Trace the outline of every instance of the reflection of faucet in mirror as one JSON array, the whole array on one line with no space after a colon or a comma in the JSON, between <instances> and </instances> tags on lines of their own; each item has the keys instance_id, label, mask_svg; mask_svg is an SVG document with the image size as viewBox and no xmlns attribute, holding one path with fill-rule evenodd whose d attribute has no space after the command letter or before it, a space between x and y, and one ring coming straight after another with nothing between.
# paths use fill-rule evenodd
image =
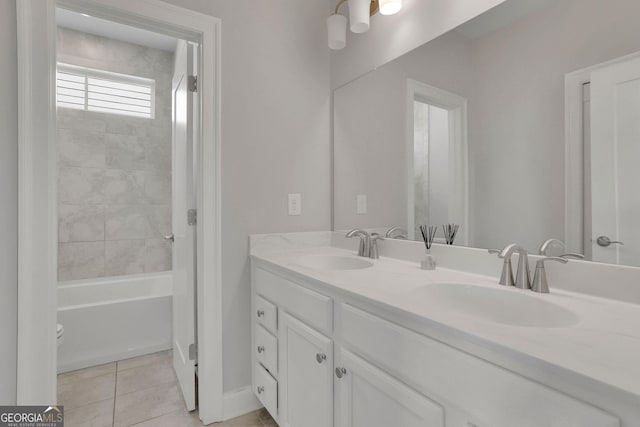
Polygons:
<instances>
[{"instance_id":1,"label":"reflection of faucet in mirror","mask_svg":"<svg viewBox=\"0 0 640 427\"><path fill-rule=\"evenodd\" d=\"M404 239L405 241L408 237L408 231L400 227L396 226L394 226L387 231L385 235L386 238L400 239Z\"/></svg>"},{"instance_id":2,"label":"reflection of faucet in mirror","mask_svg":"<svg viewBox=\"0 0 640 427\"><path fill-rule=\"evenodd\" d=\"M543 243L540 247L538 254L547 257L557 256L558 257L567 258L584 259L584 255L576 253L565 253L565 245L563 241L554 238L550 238ZM557 248L558 250L553 252L553 248ZM556 252L556 254L552 253Z\"/></svg>"}]
</instances>

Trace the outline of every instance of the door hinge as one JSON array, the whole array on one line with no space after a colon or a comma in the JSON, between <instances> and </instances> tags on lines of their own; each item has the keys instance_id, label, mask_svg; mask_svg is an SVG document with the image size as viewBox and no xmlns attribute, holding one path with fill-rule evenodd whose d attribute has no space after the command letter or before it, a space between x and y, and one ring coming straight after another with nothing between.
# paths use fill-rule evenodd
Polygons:
<instances>
[{"instance_id":1,"label":"door hinge","mask_svg":"<svg viewBox=\"0 0 640 427\"><path fill-rule=\"evenodd\" d=\"M191 344L190 344L188 349L189 355L189 360L196 360L197 358L197 348L194 342Z\"/></svg>"},{"instance_id":2,"label":"door hinge","mask_svg":"<svg viewBox=\"0 0 640 427\"><path fill-rule=\"evenodd\" d=\"M193 226L197 225L197 210L195 209L189 209L188 212L188 225Z\"/></svg>"},{"instance_id":3,"label":"door hinge","mask_svg":"<svg viewBox=\"0 0 640 427\"><path fill-rule=\"evenodd\" d=\"M188 78L188 90L192 92L197 92L198 90L198 81L197 76L191 75L189 75Z\"/></svg>"}]
</instances>

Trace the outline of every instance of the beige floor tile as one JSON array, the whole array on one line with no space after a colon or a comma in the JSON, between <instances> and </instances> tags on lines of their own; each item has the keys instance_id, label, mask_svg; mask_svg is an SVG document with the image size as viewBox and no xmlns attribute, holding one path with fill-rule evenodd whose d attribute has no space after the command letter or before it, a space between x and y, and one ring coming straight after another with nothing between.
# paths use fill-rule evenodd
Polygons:
<instances>
[{"instance_id":1,"label":"beige floor tile","mask_svg":"<svg viewBox=\"0 0 640 427\"><path fill-rule=\"evenodd\" d=\"M59 385L58 388L58 404L65 406L65 410L76 408L108 399L113 398L115 390L115 373L116 372L91 378L78 380Z\"/></svg>"},{"instance_id":2,"label":"beige floor tile","mask_svg":"<svg viewBox=\"0 0 640 427\"><path fill-rule=\"evenodd\" d=\"M140 390L151 388L159 384L163 384L173 382L176 380L172 364L170 360L166 358L160 358L151 363L134 368L123 370L118 370L117 375L117 380L116 395L124 394Z\"/></svg>"},{"instance_id":3,"label":"beige floor tile","mask_svg":"<svg viewBox=\"0 0 640 427\"><path fill-rule=\"evenodd\" d=\"M183 409L182 409L133 425L137 427L203 427L202 423L199 419L196 412L190 413Z\"/></svg>"},{"instance_id":4,"label":"beige floor tile","mask_svg":"<svg viewBox=\"0 0 640 427\"><path fill-rule=\"evenodd\" d=\"M80 380L92 378L108 374L114 373L116 369L116 362L92 367L68 372L58 375L58 385L65 384L75 381Z\"/></svg>"},{"instance_id":5,"label":"beige floor tile","mask_svg":"<svg viewBox=\"0 0 640 427\"><path fill-rule=\"evenodd\" d=\"M113 398L68 410L65 407L64 422L66 427L111 427L113 422L113 416L114 400Z\"/></svg>"},{"instance_id":6,"label":"beige floor tile","mask_svg":"<svg viewBox=\"0 0 640 427\"><path fill-rule=\"evenodd\" d=\"M130 369L144 366L155 363L161 360L171 360L171 349L166 351L160 352L137 357L133 358L127 359L117 362L117 367L118 371Z\"/></svg>"},{"instance_id":7,"label":"beige floor tile","mask_svg":"<svg viewBox=\"0 0 640 427\"><path fill-rule=\"evenodd\" d=\"M115 419L114 426L128 426L158 417L162 415L168 414L184 408L184 403L180 392L177 383L174 381L169 383L157 385L152 388L116 396L115 411Z\"/></svg>"},{"instance_id":8,"label":"beige floor tile","mask_svg":"<svg viewBox=\"0 0 640 427\"><path fill-rule=\"evenodd\" d=\"M233 419L228 420L224 423L225 427L229 426L230 427L262 427L262 423L258 411L252 412Z\"/></svg>"}]
</instances>

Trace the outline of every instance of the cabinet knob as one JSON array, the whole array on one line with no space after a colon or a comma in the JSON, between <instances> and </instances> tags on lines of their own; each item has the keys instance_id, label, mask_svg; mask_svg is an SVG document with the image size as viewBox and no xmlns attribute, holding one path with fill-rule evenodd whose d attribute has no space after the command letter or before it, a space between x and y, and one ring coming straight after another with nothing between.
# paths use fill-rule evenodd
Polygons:
<instances>
[{"instance_id":1,"label":"cabinet knob","mask_svg":"<svg viewBox=\"0 0 640 427\"><path fill-rule=\"evenodd\" d=\"M346 368L342 367L336 367L335 369L335 373L337 377L337 378L341 379L347 372Z\"/></svg>"},{"instance_id":2,"label":"cabinet knob","mask_svg":"<svg viewBox=\"0 0 640 427\"><path fill-rule=\"evenodd\" d=\"M262 394L264 391L264 386L258 386L257 388L257 392L258 394Z\"/></svg>"},{"instance_id":3,"label":"cabinet knob","mask_svg":"<svg viewBox=\"0 0 640 427\"><path fill-rule=\"evenodd\" d=\"M263 346L258 346L257 348L257 352L260 354L264 353L265 351L265 347Z\"/></svg>"},{"instance_id":4,"label":"cabinet knob","mask_svg":"<svg viewBox=\"0 0 640 427\"><path fill-rule=\"evenodd\" d=\"M316 355L316 359L319 364L323 363L327 358L326 354L322 353L317 353Z\"/></svg>"},{"instance_id":5,"label":"cabinet knob","mask_svg":"<svg viewBox=\"0 0 640 427\"><path fill-rule=\"evenodd\" d=\"M257 310L257 317L259 317L259 318L264 316L265 314L264 310Z\"/></svg>"}]
</instances>

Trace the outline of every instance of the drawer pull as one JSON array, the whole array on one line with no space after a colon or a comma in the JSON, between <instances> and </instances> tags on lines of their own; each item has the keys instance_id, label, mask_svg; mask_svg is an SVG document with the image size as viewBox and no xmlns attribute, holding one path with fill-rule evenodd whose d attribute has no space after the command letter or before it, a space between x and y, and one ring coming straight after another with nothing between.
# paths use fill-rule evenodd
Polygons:
<instances>
[{"instance_id":1,"label":"drawer pull","mask_svg":"<svg viewBox=\"0 0 640 427\"><path fill-rule=\"evenodd\" d=\"M258 386L257 388L257 392L258 394L262 394L264 391L264 386Z\"/></svg>"},{"instance_id":2,"label":"drawer pull","mask_svg":"<svg viewBox=\"0 0 640 427\"><path fill-rule=\"evenodd\" d=\"M264 316L265 314L264 310L257 310L257 317L259 317L259 318Z\"/></svg>"},{"instance_id":3,"label":"drawer pull","mask_svg":"<svg viewBox=\"0 0 640 427\"><path fill-rule=\"evenodd\" d=\"M336 367L335 369L335 373L338 379L341 379L347 372L346 368L342 367Z\"/></svg>"},{"instance_id":4,"label":"drawer pull","mask_svg":"<svg viewBox=\"0 0 640 427\"><path fill-rule=\"evenodd\" d=\"M257 348L257 352L260 354L264 353L265 351L265 347L263 346L258 346Z\"/></svg>"},{"instance_id":5,"label":"drawer pull","mask_svg":"<svg viewBox=\"0 0 640 427\"><path fill-rule=\"evenodd\" d=\"M322 353L317 353L316 355L316 359L319 364L323 363L327 358L326 354Z\"/></svg>"}]
</instances>

